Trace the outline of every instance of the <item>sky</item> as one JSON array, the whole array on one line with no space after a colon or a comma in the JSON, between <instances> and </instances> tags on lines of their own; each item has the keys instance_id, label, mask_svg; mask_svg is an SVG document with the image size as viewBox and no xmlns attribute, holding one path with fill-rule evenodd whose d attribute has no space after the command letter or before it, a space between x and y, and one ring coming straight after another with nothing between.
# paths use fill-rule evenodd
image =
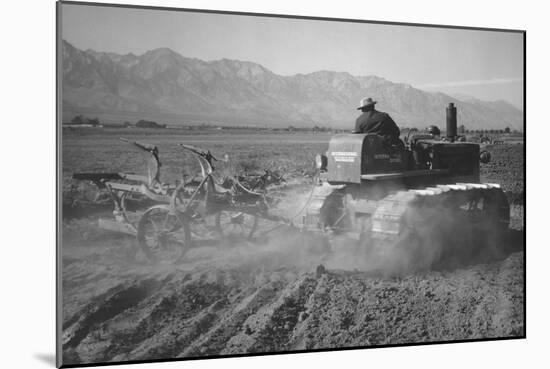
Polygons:
<instances>
[{"instance_id":1,"label":"sky","mask_svg":"<svg viewBox=\"0 0 550 369\"><path fill-rule=\"evenodd\" d=\"M77 48L137 55L159 47L167 47L186 57L193 57L208 61L225 58L256 62L280 75L291 75L322 70L344 71L357 76L374 75L429 91L438 91L454 95L466 95L488 101L505 100L522 110L523 106L523 37L522 33L405 26L265 17L227 14L214 14L174 11L62 4L62 37Z\"/></svg>"}]
</instances>

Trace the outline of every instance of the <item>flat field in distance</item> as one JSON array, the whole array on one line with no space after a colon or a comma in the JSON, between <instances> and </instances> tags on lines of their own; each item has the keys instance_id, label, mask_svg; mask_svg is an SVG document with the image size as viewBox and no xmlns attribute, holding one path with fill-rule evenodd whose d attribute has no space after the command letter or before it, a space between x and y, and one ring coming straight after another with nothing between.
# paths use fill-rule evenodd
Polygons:
<instances>
[{"instance_id":1,"label":"flat field in distance","mask_svg":"<svg viewBox=\"0 0 550 369\"><path fill-rule=\"evenodd\" d=\"M225 153L229 155L229 163L216 162L216 172L220 175L259 171L265 169L276 170L283 174L287 180L292 179L299 181L313 176L315 172L314 161L315 154L326 152L331 133L292 132L245 130L223 130L147 129L125 128L108 129L96 128L82 128L78 129L64 129L62 135L62 169L64 190L77 183L70 179L74 172L115 172L146 173L147 154L127 143L120 141L120 137L135 141L150 143L156 145L159 149L162 166L162 181L171 183L182 178L182 174L198 174L199 167L195 158L177 145L183 142L210 151L220 160ZM524 144L489 145L484 148L493 155L490 163L481 165L481 182L500 183L513 204L522 204L524 192Z\"/></svg>"},{"instance_id":2,"label":"flat field in distance","mask_svg":"<svg viewBox=\"0 0 550 369\"><path fill-rule=\"evenodd\" d=\"M205 150L210 150L217 158L222 159L224 154L228 154L230 159L229 163L218 162L216 169L240 172L266 169L277 170L288 176L302 175L311 176L314 172L314 158L316 154L326 152L331 134L325 133L302 133L262 131L224 130L208 130L196 131L173 129L101 129L91 128L87 129L64 129L62 137L62 171L65 185L74 172L125 172L144 173L147 155L133 146L119 140L120 136L135 141L150 143L158 146L162 165L162 180L169 183L181 178L182 171L198 171L197 161L193 156L186 153L178 144L183 143L195 146Z\"/></svg>"}]
</instances>

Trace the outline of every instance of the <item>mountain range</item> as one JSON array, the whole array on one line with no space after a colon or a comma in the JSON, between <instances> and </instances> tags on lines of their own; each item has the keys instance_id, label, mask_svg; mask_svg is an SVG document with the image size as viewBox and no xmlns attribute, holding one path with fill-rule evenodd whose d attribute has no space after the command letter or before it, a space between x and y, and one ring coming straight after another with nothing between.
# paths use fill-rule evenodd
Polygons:
<instances>
[{"instance_id":1,"label":"mountain range","mask_svg":"<svg viewBox=\"0 0 550 369\"><path fill-rule=\"evenodd\" d=\"M370 96L378 101L377 109L388 112L401 127L424 127L433 123L443 128L445 124L445 106L453 101L458 109L458 121L469 129L523 129L523 112L505 101L489 102L467 97L453 97L445 94L424 91L407 84L392 82L377 76L354 76L346 72L323 71L289 76L278 75L257 63L227 59L208 61L185 57L165 47L148 51L141 55L112 53L78 49L66 41L62 41L62 91L64 120L81 113L117 120L155 119L161 123L180 124L212 123L226 125L249 125L277 127L318 125L339 128L352 128L358 113L356 108L361 98Z\"/></svg>"}]
</instances>

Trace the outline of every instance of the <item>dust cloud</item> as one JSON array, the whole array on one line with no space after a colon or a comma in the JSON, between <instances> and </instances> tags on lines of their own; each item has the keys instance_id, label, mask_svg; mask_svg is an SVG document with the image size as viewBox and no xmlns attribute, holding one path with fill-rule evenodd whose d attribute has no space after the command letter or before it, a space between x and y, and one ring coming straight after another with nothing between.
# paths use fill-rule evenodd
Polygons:
<instances>
[{"instance_id":1,"label":"dust cloud","mask_svg":"<svg viewBox=\"0 0 550 369\"><path fill-rule=\"evenodd\" d=\"M473 212L441 200L426 198L421 202L411 202L404 216L405 222L401 236L383 238L373 235L360 237L349 234L314 233L302 230L302 217L311 199L312 184L297 186L285 186L270 192L273 203L269 213L285 220L287 224L260 218L257 232L251 240L222 240L215 244L189 250L181 263L190 267L197 263L209 264L214 268L257 268L263 270L275 270L281 268L292 268L304 271L311 271L322 265L330 270L359 271L385 276L399 276L432 270L451 270L469 265L499 260L522 247L521 236L507 229L499 229L495 217L483 211L483 204ZM65 235L67 241L76 242L80 234L87 234L86 244L93 243L95 237L103 243L108 242L108 236L95 229L88 219L71 221ZM144 262L137 252L138 264Z\"/></svg>"},{"instance_id":2,"label":"dust cloud","mask_svg":"<svg viewBox=\"0 0 550 369\"><path fill-rule=\"evenodd\" d=\"M512 252L521 248L522 242L518 243L507 225L507 206L500 191L493 191L480 197L479 201L470 203L467 197L457 200L457 197L427 197L411 202L404 215L401 235L389 237L362 236L359 240L348 235L320 235L288 231L272 236L267 243L272 249L288 255L289 259L279 258L281 262L311 267L315 263L322 264L329 269L358 271L389 276L401 276L416 272L426 272L432 270L452 270L474 264L487 263L504 258ZM307 201L307 194L298 192L290 195L285 201L292 206L282 207L289 215Z\"/></svg>"}]
</instances>

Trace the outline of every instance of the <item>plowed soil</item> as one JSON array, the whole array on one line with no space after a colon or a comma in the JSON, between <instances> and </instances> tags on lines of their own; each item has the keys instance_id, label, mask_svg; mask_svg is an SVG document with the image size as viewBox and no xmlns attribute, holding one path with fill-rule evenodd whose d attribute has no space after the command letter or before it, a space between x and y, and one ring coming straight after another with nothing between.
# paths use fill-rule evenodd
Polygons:
<instances>
[{"instance_id":1,"label":"plowed soil","mask_svg":"<svg viewBox=\"0 0 550 369\"><path fill-rule=\"evenodd\" d=\"M495 165L482 167L483 181L503 184L512 203L510 234L500 256L481 264L471 263L452 269L423 272L400 278L389 278L352 268L344 268L333 259L327 259L324 253L304 248L299 237L283 228L270 235L273 241L204 247L191 250L182 264L153 264L137 253L133 238L97 230L97 216L64 219L63 226L62 295L63 299L63 364L91 363L286 351L504 337L524 336L524 300L523 203L512 199L523 199L523 172L508 163L509 158L522 161L522 148L505 146Z\"/></svg>"},{"instance_id":2,"label":"plowed soil","mask_svg":"<svg viewBox=\"0 0 550 369\"><path fill-rule=\"evenodd\" d=\"M351 267L348 260L354 257L341 247L329 257L315 249L304 248L298 235L283 229L273 236L274 242L208 246L189 250L183 263L175 265L170 262L153 264L135 252L134 239L103 233L92 228L86 231L90 219L71 220L73 228L81 233L66 232L67 243L79 240L79 245L65 249L63 261L63 350L65 363L105 362L317 349L487 338L522 336L524 331L523 231L512 229L499 257L482 264L466 264L452 270L435 270L399 278L390 278Z\"/></svg>"},{"instance_id":3,"label":"plowed soil","mask_svg":"<svg viewBox=\"0 0 550 369\"><path fill-rule=\"evenodd\" d=\"M282 262L292 251L263 247L252 249L252 245L226 250L194 250L188 262L181 265L137 265L124 261L124 256L114 249L125 247L121 244L95 253L67 256L64 262L64 305L63 346L65 363L100 362L312 349L515 336L523 335L523 252L513 252L504 259L488 264L475 265L452 271L436 271L395 279L375 277L363 272L315 268L317 260L312 255L309 264L294 265Z\"/></svg>"}]
</instances>

